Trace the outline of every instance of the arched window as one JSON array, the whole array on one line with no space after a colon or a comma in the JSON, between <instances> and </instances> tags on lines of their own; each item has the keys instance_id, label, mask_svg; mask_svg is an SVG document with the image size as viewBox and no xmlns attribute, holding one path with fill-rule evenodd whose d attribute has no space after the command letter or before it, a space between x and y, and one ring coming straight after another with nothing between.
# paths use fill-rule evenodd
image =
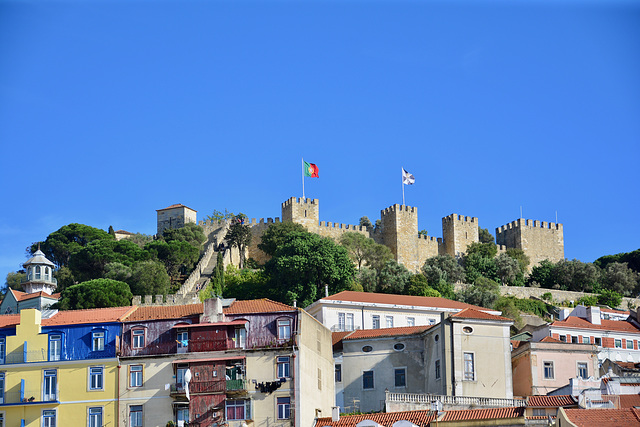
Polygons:
<instances>
[{"instance_id":1,"label":"arched window","mask_svg":"<svg viewBox=\"0 0 640 427\"><path fill-rule=\"evenodd\" d=\"M35 269L35 280L40 280L41 278L41 268L40 266L36 266Z\"/></svg>"}]
</instances>

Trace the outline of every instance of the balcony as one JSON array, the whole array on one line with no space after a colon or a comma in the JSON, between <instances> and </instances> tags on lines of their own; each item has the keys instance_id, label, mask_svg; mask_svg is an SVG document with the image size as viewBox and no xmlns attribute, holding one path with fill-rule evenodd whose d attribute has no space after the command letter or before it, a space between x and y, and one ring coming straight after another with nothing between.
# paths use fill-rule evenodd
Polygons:
<instances>
[{"instance_id":1,"label":"balcony","mask_svg":"<svg viewBox=\"0 0 640 427\"><path fill-rule=\"evenodd\" d=\"M226 380L226 391L229 392L242 392L247 391L248 387L247 384L247 380L243 379L238 379L234 380Z\"/></svg>"},{"instance_id":2,"label":"balcony","mask_svg":"<svg viewBox=\"0 0 640 427\"><path fill-rule=\"evenodd\" d=\"M494 398L488 397L453 396L426 394L396 393L386 391L385 406L388 412L395 412L411 410L419 410L430 409L433 402L441 402L445 410L480 408L522 407L526 406L526 401L522 399Z\"/></svg>"},{"instance_id":3,"label":"balcony","mask_svg":"<svg viewBox=\"0 0 640 427\"><path fill-rule=\"evenodd\" d=\"M55 285L57 285L57 279L55 278L49 277L48 275L40 274L31 274L26 277L26 278L21 280L21 284L31 282L38 282L47 283Z\"/></svg>"},{"instance_id":4,"label":"balcony","mask_svg":"<svg viewBox=\"0 0 640 427\"><path fill-rule=\"evenodd\" d=\"M26 389L23 391L5 392L3 397L0 397L0 405L4 406L13 405L42 405L59 404L59 398L58 393L46 394L42 400L42 391L39 389Z\"/></svg>"},{"instance_id":5,"label":"balcony","mask_svg":"<svg viewBox=\"0 0 640 427\"><path fill-rule=\"evenodd\" d=\"M241 379L237 380L198 381L193 381L189 383L189 390L190 394L205 394L224 393L236 395L247 393L247 380ZM180 396L186 394L184 384L180 383L173 383L170 388L170 394L173 396Z\"/></svg>"}]
</instances>

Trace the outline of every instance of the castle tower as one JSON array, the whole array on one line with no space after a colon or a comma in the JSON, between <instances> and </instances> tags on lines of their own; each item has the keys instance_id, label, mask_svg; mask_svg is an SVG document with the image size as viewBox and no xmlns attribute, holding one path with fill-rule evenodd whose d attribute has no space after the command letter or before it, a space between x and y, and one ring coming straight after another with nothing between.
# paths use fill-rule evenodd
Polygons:
<instances>
[{"instance_id":1,"label":"castle tower","mask_svg":"<svg viewBox=\"0 0 640 427\"><path fill-rule=\"evenodd\" d=\"M57 286L57 280L53 276L54 263L47 259L42 251L39 249L35 252L33 257L23 264L27 274L26 282L21 283L25 293L35 293L41 291L49 295L53 294Z\"/></svg>"},{"instance_id":2,"label":"castle tower","mask_svg":"<svg viewBox=\"0 0 640 427\"><path fill-rule=\"evenodd\" d=\"M548 259L553 262L557 262L564 259L564 248L563 225L536 220L526 220L521 218L503 226L496 228L496 243L511 248L517 248L523 250L530 260L529 269L538 264L543 260Z\"/></svg>"},{"instance_id":3,"label":"castle tower","mask_svg":"<svg viewBox=\"0 0 640 427\"><path fill-rule=\"evenodd\" d=\"M292 197L281 204L282 222L290 221L301 224L310 232L317 232L319 225L319 200L306 198L307 199Z\"/></svg>"},{"instance_id":4,"label":"castle tower","mask_svg":"<svg viewBox=\"0 0 640 427\"><path fill-rule=\"evenodd\" d=\"M161 235L166 228L180 228L185 226L185 224L189 222L197 224L196 211L181 204L175 204L166 208L157 210L157 234Z\"/></svg>"},{"instance_id":5,"label":"castle tower","mask_svg":"<svg viewBox=\"0 0 640 427\"><path fill-rule=\"evenodd\" d=\"M403 265L411 271L419 271L422 265L419 265L418 248L418 208L396 204L381 211L381 217L383 244L390 248L397 262Z\"/></svg>"},{"instance_id":6,"label":"castle tower","mask_svg":"<svg viewBox=\"0 0 640 427\"><path fill-rule=\"evenodd\" d=\"M444 252L458 258L466 253L467 247L472 243L479 242L478 221L478 217L469 217L456 214L452 214L442 219L442 223L444 247Z\"/></svg>"}]
</instances>

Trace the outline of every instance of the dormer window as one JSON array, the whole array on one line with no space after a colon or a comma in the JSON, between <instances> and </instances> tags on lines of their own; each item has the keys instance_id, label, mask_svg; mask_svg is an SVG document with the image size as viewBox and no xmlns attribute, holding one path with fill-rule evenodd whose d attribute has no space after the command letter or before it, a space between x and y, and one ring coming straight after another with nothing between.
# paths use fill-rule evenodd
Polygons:
<instances>
[{"instance_id":1,"label":"dormer window","mask_svg":"<svg viewBox=\"0 0 640 427\"><path fill-rule=\"evenodd\" d=\"M143 348L145 345L145 333L144 329L133 329L131 333L132 333L132 347L135 348Z\"/></svg>"},{"instance_id":2,"label":"dormer window","mask_svg":"<svg viewBox=\"0 0 640 427\"><path fill-rule=\"evenodd\" d=\"M105 335L104 331L97 331L92 333L92 351L103 351L104 349L105 339Z\"/></svg>"},{"instance_id":3,"label":"dormer window","mask_svg":"<svg viewBox=\"0 0 640 427\"><path fill-rule=\"evenodd\" d=\"M62 335L58 334L51 334L49 337L49 361L57 361L61 360L61 355Z\"/></svg>"},{"instance_id":4,"label":"dormer window","mask_svg":"<svg viewBox=\"0 0 640 427\"><path fill-rule=\"evenodd\" d=\"M291 337L291 320L287 319L288 320L279 320L277 321L278 331L278 339L281 340L289 340Z\"/></svg>"}]
</instances>

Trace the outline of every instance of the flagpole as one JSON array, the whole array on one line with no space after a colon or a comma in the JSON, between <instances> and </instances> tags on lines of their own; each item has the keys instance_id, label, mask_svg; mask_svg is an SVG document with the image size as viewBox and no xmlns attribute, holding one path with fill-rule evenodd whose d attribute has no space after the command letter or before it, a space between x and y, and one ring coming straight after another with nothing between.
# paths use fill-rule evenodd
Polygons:
<instances>
[{"instance_id":1,"label":"flagpole","mask_svg":"<svg viewBox=\"0 0 640 427\"><path fill-rule=\"evenodd\" d=\"M301 171L302 169L302 178L303 196L303 201L306 200L305 196L304 179L304 161L302 156Z\"/></svg>"},{"instance_id":2,"label":"flagpole","mask_svg":"<svg viewBox=\"0 0 640 427\"><path fill-rule=\"evenodd\" d=\"M401 181L402 188L403 202L403 207L405 204L405 200L404 185L403 178ZM401 176L404 176L402 175L404 172L404 170L401 166Z\"/></svg>"}]
</instances>

